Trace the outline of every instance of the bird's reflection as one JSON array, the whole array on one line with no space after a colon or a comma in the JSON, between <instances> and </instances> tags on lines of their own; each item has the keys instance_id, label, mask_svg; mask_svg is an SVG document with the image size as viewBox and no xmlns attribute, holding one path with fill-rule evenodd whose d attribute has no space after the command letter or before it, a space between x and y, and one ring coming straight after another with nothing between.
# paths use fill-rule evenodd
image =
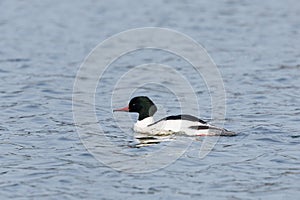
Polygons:
<instances>
[{"instance_id":1,"label":"bird's reflection","mask_svg":"<svg viewBox=\"0 0 300 200\"><path fill-rule=\"evenodd\" d=\"M175 135L150 135L138 133L135 133L134 137L134 141L132 145L130 145L134 148L137 148L142 147L155 145L159 144L163 142L167 142L171 141L175 139Z\"/></svg>"}]
</instances>

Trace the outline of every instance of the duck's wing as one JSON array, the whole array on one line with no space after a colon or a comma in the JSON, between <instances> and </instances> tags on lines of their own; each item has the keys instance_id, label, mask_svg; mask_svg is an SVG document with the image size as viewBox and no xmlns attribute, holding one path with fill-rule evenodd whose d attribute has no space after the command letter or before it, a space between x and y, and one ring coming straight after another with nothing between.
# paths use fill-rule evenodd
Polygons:
<instances>
[{"instance_id":1,"label":"duck's wing","mask_svg":"<svg viewBox=\"0 0 300 200\"><path fill-rule=\"evenodd\" d=\"M147 126L151 126L163 121L172 120L185 120L193 122L198 122L202 124L206 124L208 123L194 116L190 115L183 114L185 115L179 115L169 116L161 119Z\"/></svg>"}]
</instances>

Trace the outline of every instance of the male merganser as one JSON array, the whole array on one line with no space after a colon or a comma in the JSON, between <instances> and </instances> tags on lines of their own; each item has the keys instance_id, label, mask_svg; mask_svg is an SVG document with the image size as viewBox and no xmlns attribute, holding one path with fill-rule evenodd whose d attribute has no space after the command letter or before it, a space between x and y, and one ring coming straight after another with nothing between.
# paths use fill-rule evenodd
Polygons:
<instances>
[{"instance_id":1,"label":"male merganser","mask_svg":"<svg viewBox=\"0 0 300 200\"><path fill-rule=\"evenodd\" d=\"M139 114L138 120L134 125L134 131L140 133L155 135L167 135L175 133L182 133L187 135L196 136L230 136L235 135L235 133L222 128L215 127L200 119L196 117L189 115L181 115L169 116L162 119L158 121L154 122L153 116L157 110L157 108L153 102L149 98L145 96L138 96L131 99L128 106L123 108L112 110L115 111L134 112Z\"/></svg>"}]
</instances>

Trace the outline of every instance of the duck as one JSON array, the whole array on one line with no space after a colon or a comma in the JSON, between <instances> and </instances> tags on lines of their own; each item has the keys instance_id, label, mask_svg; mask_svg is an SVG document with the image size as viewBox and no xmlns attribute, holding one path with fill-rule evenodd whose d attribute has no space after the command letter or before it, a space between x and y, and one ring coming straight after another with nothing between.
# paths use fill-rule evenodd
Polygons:
<instances>
[{"instance_id":1,"label":"duck","mask_svg":"<svg viewBox=\"0 0 300 200\"><path fill-rule=\"evenodd\" d=\"M130 100L128 106L121 108L112 110L115 112L125 112L138 113L138 118L137 122L133 125L133 130L138 133L154 135L163 135L178 134L182 134L190 136L231 136L236 135L236 133L225 129L214 126L194 116L185 114L168 116L157 121L154 121L153 115L157 112L157 107L149 97L145 96L136 96Z\"/></svg>"}]
</instances>

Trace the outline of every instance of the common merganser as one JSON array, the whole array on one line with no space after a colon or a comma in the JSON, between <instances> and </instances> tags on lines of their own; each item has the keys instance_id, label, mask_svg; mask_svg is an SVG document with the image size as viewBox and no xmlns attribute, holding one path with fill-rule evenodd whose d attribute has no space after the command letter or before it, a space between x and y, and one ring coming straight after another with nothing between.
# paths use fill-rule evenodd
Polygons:
<instances>
[{"instance_id":1,"label":"common merganser","mask_svg":"<svg viewBox=\"0 0 300 200\"><path fill-rule=\"evenodd\" d=\"M134 131L140 133L155 135L167 135L175 133L180 133L192 136L230 136L235 135L235 133L222 128L219 128L209 124L206 122L196 117L189 115L181 115L169 116L154 122L153 116L157 110L157 108L153 102L149 98L145 96L138 96L131 99L128 106L118 109L112 111L134 112L139 114L138 120L134 125Z\"/></svg>"}]
</instances>

